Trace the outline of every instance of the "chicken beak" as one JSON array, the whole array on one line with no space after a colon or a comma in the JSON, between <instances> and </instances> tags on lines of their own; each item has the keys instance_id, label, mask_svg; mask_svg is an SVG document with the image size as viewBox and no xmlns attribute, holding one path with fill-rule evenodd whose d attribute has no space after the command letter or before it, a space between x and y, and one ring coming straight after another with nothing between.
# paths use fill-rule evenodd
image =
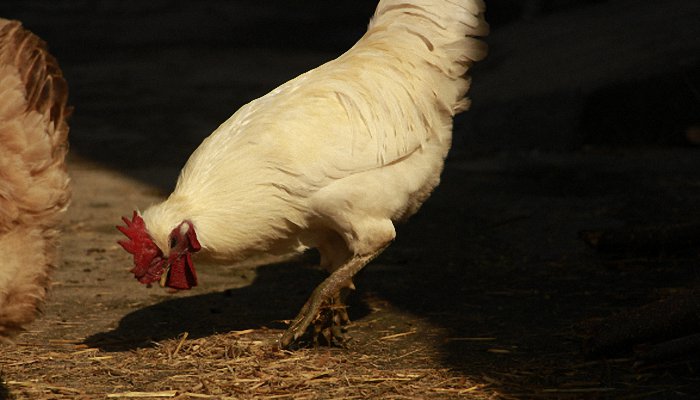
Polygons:
<instances>
[{"instance_id":1,"label":"chicken beak","mask_svg":"<svg viewBox=\"0 0 700 400\"><path fill-rule=\"evenodd\" d=\"M169 261L163 268L163 272L161 276L159 281L159 285L163 288L165 288L168 280L168 278L170 271L170 267L171 265Z\"/></svg>"}]
</instances>

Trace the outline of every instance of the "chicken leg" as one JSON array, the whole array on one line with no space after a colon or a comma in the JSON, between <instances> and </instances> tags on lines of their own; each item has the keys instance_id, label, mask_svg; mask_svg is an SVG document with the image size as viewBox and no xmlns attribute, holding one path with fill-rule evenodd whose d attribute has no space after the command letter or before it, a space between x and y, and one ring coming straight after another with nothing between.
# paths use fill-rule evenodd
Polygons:
<instances>
[{"instance_id":1,"label":"chicken leg","mask_svg":"<svg viewBox=\"0 0 700 400\"><path fill-rule=\"evenodd\" d=\"M334 299L340 299L340 291L344 288L352 288L352 277L384 250L385 246L366 255L351 257L346 263L336 270L317 287L302 308L297 316L283 335L280 340L280 348L287 348L304 334L308 328L319 316L322 306L327 305L333 306ZM334 323L333 318L328 322Z\"/></svg>"}]
</instances>

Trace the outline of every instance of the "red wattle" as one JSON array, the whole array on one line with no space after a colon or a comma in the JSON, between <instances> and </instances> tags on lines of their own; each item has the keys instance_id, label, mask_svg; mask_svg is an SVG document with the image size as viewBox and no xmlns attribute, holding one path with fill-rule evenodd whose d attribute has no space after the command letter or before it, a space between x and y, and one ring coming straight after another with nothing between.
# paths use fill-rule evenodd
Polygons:
<instances>
[{"instance_id":1,"label":"red wattle","mask_svg":"<svg viewBox=\"0 0 700 400\"><path fill-rule=\"evenodd\" d=\"M197 285L197 277L193 262L192 261L191 254L187 253L176 259L171 263L169 273L166 282L166 286L172 288L180 290L187 290Z\"/></svg>"}]
</instances>

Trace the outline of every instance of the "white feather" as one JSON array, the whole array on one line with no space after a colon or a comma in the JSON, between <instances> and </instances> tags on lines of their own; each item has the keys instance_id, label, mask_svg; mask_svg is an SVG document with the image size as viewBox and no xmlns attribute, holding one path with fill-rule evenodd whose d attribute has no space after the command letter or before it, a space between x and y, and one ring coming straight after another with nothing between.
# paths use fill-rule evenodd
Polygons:
<instances>
[{"instance_id":1,"label":"white feather","mask_svg":"<svg viewBox=\"0 0 700 400\"><path fill-rule=\"evenodd\" d=\"M396 221L414 213L438 183L444 159L450 146L453 115L469 106L464 97L469 85L465 75L471 63L485 56L485 44L471 37L487 34L488 28L483 18L483 1L476 0L381 0L364 36L348 51L339 57L282 85L268 94L244 106L207 138L192 155L182 171L175 190L166 201L150 208L142 214L149 231L161 249L166 249L168 233L183 220L191 220L205 251L214 257L229 260L242 260L263 253L286 255L321 245L330 230L344 237L351 252L359 247L341 221L369 217Z\"/></svg>"}]
</instances>

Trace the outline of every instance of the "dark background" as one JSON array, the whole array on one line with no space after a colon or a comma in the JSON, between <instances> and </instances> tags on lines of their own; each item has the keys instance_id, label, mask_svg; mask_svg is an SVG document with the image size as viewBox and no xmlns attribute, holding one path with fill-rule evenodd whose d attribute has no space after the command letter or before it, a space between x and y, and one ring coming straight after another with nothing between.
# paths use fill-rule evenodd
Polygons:
<instances>
[{"instance_id":1,"label":"dark background","mask_svg":"<svg viewBox=\"0 0 700 400\"><path fill-rule=\"evenodd\" d=\"M659 389L670 399L699 392L696 374L684 370L645 375L645 388L631 371L632 360L603 368L582 359L577 328L581 322L639 306L685 289L698 279L697 253L599 255L578 239L581 230L643 227L700 222L700 55L700 4L697 0L487 1L487 17L492 27L489 57L473 69L472 109L456 119L453 147L442 183L420 213L399 230L397 240L365 274L359 293L371 293L446 330L454 337L494 336L512 345L514 355L496 360L469 342L444 342L444 365L477 375L491 371L527 370L524 379L539 387L594 376L604 384L634 395ZM239 107L302 72L340 55L362 35L376 2L363 0L343 1L46 1L2 0L0 16L17 19L48 42L68 78L75 112L71 124L72 157L95 161L168 191L193 148ZM199 303L236 310L247 301L260 321L282 309L294 312L312 289L303 270L276 266L260 268L256 284L237 292L229 305L212 293L166 301L124 316L118 334L149 336L148 326L169 304L213 325ZM264 305L272 289L284 293L288 282L301 282L287 305ZM171 335L193 330L186 318L172 321Z\"/></svg>"},{"instance_id":2,"label":"dark background","mask_svg":"<svg viewBox=\"0 0 700 400\"><path fill-rule=\"evenodd\" d=\"M59 60L71 85L71 101L76 107L72 133L73 150L83 156L117 166L155 163L181 165L194 147L238 107L292 77L342 53L361 36L375 5L375 1L198 1L44 1L4 0L0 5L0 15L19 20L47 41ZM587 144L625 146L662 146L687 144L685 131L700 120L700 4L694 0L646 1L600 0L489 0L487 16L492 28L490 57L474 69L473 110L457 119L454 154L478 155L527 150L565 151L581 149Z\"/></svg>"}]
</instances>

